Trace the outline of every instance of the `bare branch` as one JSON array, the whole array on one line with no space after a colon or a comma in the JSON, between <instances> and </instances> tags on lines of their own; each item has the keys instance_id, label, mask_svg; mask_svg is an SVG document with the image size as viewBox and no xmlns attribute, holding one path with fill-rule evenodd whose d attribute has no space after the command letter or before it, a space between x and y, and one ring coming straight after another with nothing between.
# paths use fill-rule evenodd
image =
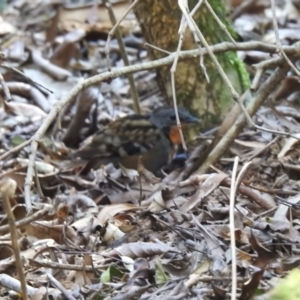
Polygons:
<instances>
[{"instance_id":1,"label":"bare branch","mask_svg":"<svg viewBox=\"0 0 300 300\"><path fill-rule=\"evenodd\" d=\"M28 212L31 209L31 205L30 192L33 174L34 163L38 146L38 143L43 136L50 125L59 113L79 92L88 87L113 78L135 72L152 69L172 64L177 54L173 52L172 54L164 58L131 66L116 68L109 72L102 73L89 78L79 83L65 96L57 103L53 107L38 130L32 138L31 151L25 183L25 201ZM219 53L230 50L258 50L272 53L276 53L276 46L258 42L236 43L236 45L229 42L224 42L210 47L210 50L215 53ZM181 59L193 58L200 55L199 50L192 50L188 51L184 51L180 52L179 57ZM290 54L299 55L300 42L290 46L283 47L286 54ZM259 106L266 97L267 97L269 92L280 82L275 80L275 85L270 90L269 88L267 95L264 91L257 95L255 99L259 98ZM208 49L201 49L202 54L204 55L208 53ZM280 76L280 80L284 77L277 75L278 71L272 75ZM286 67L280 71L286 73ZM266 82L267 86L272 85L268 82Z\"/></svg>"}]
</instances>

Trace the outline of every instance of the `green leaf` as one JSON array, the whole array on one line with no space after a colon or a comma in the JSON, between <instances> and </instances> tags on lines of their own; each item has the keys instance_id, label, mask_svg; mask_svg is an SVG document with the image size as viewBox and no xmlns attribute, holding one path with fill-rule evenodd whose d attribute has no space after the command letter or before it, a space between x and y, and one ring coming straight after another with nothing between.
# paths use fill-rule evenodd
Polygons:
<instances>
[{"instance_id":1,"label":"green leaf","mask_svg":"<svg viewBox=\"0 0 300 300\"><path fill-rule=\"evenodd\" d=\"M102 300L107 299L107 295L97 294L96 293L89 299L92 300Z\"/></svg>"},{"instance_id":2,"label":"green leaf","mask_svg":"<svg viewBox=\"0 0 300 300\"><path fill-rule=\"evenodd\" d=\"M19 145L26 141L25 139L19 136L15 136L11 139L11 143L14 147Z\"/></svg>"},{"instance_id":3,"label":"green leaf","mask_svg":"<svg viewBox=\"0 0 300 300\"><path fill-rule=\"evenodd\" d=\"M122 272L114 266L112 265L105 271L101 274L100 281L103 283L111 282L113 278L120 278L122 277L124 273Z\"/></svg>"},{"instance_id":4,"label":"green leaf","mask_svg":"<svg viewBox=\"0 0 300 300\"><path fill-rule=\"evenodd\" d=\"M300 278L300 270L298 269L293 269L286 278L285 278L277 284L275 288L271 291L271 298L269 299L276 300L296 300L300 299L300 284L299 286Z\"/></svg>"},{"instance_id":5,"label":"green leaf","mask_svg":"<svg viewBox=\"0 0 300 300\"><path fill-rule=\"evenodd\" d=\"M164 271L162 265L160 261L159 260L155 262L155 280L157 284L162 284L168 281L169 279L169 278Z\"/></svg>"}]
</instances>

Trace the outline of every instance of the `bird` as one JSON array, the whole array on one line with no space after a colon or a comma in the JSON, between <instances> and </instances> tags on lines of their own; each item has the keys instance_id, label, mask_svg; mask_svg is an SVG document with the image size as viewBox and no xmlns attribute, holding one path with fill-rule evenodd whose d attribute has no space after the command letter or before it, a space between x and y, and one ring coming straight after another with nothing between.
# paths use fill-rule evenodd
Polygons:
<instances>
[{"instance_id":1,"label":"bird","mask_svg":"<svg viewBox=\"0 0 300 300\"><path fill-rule=\"evenodd\" d=\"M140 158L142 163L145 168L153 173L156 173L169 163L176 148L181 142L179 131L176 120L174 108L170 106L163 106L154 110L151 114L145 115L133 114L117 119L95 133L91 140L76 151L71 154L71 159L78 158L87 160L96 157L100 159L105 163L111 162L114 164L120 164L126 168L138 170L138 162ZM182 126L189 124L198 124L199 120L182 107L178 107L178 115Z\"/></svg>"}]
</instances>

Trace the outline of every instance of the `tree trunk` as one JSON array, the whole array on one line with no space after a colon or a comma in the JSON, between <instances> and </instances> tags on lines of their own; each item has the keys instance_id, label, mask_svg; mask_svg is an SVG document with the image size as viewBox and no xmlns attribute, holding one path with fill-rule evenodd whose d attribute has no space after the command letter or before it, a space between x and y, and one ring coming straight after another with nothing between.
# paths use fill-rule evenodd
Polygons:
<instances>
[{"instance_id":1,"label":"tree trunk","mask_svg":"<svg viewBox=\"0 0 300 300\"><path fill-rule=\"evenodd\" d=\"M210 84L208 84L200 67L200 62L198 58L178 62L175 78L177 100L179 104L189 109L202 120L202 127L206 128L216 124L219 124L232 105L233 101L230 91L221 78L214 64L208 56L204 56L204 63L210 80ZM172 0L143 0L138 2L135 8L135 12L140 24L145 38L148 43L164 50L171 52L176 51L179 39L178 31L180 24L182 14L178 6L178 1ZM248 75L242 62L238 59L236 54L232 52L217 55L217 59L237 91L241 93L248 87L249 83ZM226 34L222 30L204 4L203 3L194 16L195 21L207 41L210 45L229 40ZM162 93L170 104L172 100L170 66L157 69L157 79ZM222 2L218 0L209 0L210 3L215 12L234 38L234 33L228 25L224 16L226 12ZM194 39L188 28L187 28L183 44L182 50L198 49ZM163 57L167 54L151 48L149 52L151 59L158 59ZM198 2L198 0L188 0L190 12Z\"/></svg>"}]
</instances>

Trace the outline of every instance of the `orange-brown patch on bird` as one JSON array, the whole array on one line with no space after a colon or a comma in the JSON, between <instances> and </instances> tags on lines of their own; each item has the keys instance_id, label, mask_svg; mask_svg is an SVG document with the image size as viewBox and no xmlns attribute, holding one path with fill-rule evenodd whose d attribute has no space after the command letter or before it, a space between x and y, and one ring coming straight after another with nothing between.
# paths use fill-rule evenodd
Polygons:
<instances>
[{"instance_id":1,"label":"orange-brown patch on bird","mask_svg":"<svg viewBox=\"0 0 300 300\"><path fill-rule=\"evenodd\" d=\"M173 145L179 145L181 142L180 132L178 127L176 126L172 127L171 126L169 133L169 138Z\"/></svg>"}]
</instances>

